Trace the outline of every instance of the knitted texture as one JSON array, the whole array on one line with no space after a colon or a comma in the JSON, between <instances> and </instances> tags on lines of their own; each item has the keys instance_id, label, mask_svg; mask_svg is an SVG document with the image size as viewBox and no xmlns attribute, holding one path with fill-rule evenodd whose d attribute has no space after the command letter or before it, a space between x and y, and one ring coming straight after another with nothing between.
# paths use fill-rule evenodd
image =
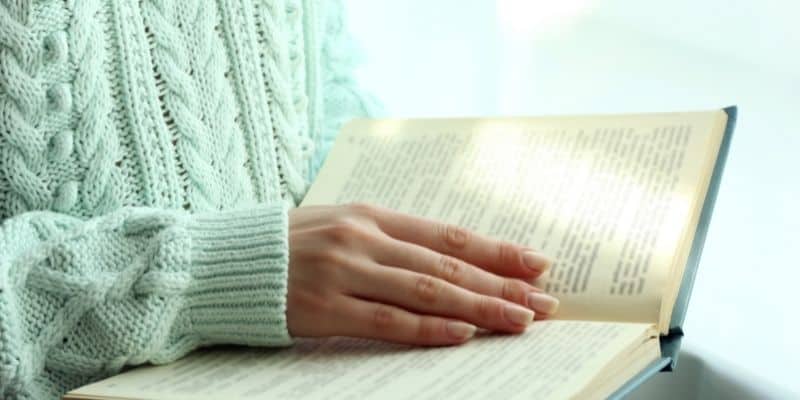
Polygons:
<instances>
[{"instance_id":1,"label":"knitted texture","mask_svg":"<svg viewBox=\"0 0 800 400\"><path fill-rule=\"evenodd\" d=\"M200 346L219 344L282 346L292 344L285 319L288 266L288 210L302 199L341 123L352 117L369 115L375 103L358 90L353 77L352 48L348 47L341 4L335 1L289 0L142 0L138 2L90 0L0 0L0 305L0 399L56 399L71 388L117 373L126 365L169 362Z\"/></svg>"}]
</instances>

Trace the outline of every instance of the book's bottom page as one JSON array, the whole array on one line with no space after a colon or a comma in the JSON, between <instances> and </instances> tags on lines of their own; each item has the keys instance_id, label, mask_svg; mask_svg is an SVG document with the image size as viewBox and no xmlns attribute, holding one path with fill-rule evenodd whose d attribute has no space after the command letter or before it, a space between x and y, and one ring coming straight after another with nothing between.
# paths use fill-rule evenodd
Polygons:
<instances>
[{"instance_id":1,"label":"book's bottom page","mask_svg":"<svg viewBox=\"0 0 800 400\"><path fill-rule=\"evenodd\" d=\"M549 399L572 398L579 395L608 393L611 380L616 380L612 371L630 370L627 366L649 362L658 357L656 331L652 324L619 323L580 321L542 321L534 324L522 335L481 333L465 345L448 347L415 347L355 338L298 339L294 346L281 349L234 347L201 349L176 362L167 365L141 367L71 392L65 399L181 400L225 399L441 399L526 398ZM632 359L633 354L642 354L639 360ZM640 349L647 344L654 345L647 350Z\"/></svg>"}]
</instances>

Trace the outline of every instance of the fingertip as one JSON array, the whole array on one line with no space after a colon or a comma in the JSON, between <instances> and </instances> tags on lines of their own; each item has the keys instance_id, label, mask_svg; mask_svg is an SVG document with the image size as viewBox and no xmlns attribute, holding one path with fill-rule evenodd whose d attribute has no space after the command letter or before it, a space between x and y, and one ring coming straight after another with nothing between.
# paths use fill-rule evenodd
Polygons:
<instances>
[{"instance_id":1,"label":"fingertip","mask_svg":"<svg viewBox=\"0 0 800 400\"><path fill-rule=\"evenodd\" d=\"M467 341L471 339L475 334L477 330L476 326L465 322L459 321L449 321L446 325L446 331L448 335L451 339L455 340L459 343Z\"/></svg>"},{"instance_id":2,"label":"fingertip","mask_svg":"<svg viewBox=\"0 0 800 400\"><path fill-rule=\"evenodd\" d=\"M533 292L543 293L545 291L541 288L536 286L535 285L538 278L539 277L527 280L527 282L529 286L529 290Z\"/></svg>"},{"instance_id":3,"label":"fingertip","mask_svg":"<svg viewBox=\"0 0 800 400\"><path fill-rule=\"evenodd\" d=\"M521 278L525 281L531 285L533 285L542 275L544 271L537 270L533 270L526 267L522 268L524 278Z\"/></svg>"},{"instance_id":4,"label":"fingertip","mask_svg":"<svg viewBox=\"0 0 800 400\"><path fill-rule=\"evenodd\" d=\"M549 319L551 316L550 314L542 313L543 312L538 312L534 317L534 321L538 321L545 320Z\"/></svg>"},{"instance_id":5,"label":"fingertip","mask_svg":"<svg viewBox=\"0 0 800 400\"><path fill-rule=\"evenodd\" d=\"M515 327L526 326L531 323L536 313L532 310L513 303L510 303L504 306L503 313L505 318L509 324Z\"/></svg>"},{"instance_id":6,"label":"fingertip","mask_svg":"<svg viewBox=\"0 0 800 400\"><path fill-rule=\"evenodd\" d=\"M542 313L550 315L556 312L561 302L556 297L540 292L533 291L528 294L527 299L527 304L529 308L537 311L537 313Z\"/></svg>"},{"instance_id":7,"label":"fingertip","mask_svg":"<svg viewBox=\"0 0 800 400\"><path fill-rule=\"evenodd\" d=\"M550 269L554 261L553 259L541 253L525 248L522 253L522 257L523 263L530 273L538 277L540 275Z\"/></svg>"}]
</instances>

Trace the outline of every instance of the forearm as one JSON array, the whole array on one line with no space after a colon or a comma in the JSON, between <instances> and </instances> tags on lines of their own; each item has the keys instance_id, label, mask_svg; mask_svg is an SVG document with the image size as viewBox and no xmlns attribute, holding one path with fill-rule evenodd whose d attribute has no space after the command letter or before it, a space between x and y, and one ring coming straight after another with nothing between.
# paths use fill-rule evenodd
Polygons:
<instances>
[{"instance_id":1,"label":"forearm","mask_svg":"<svg viewBox=\"0 0 800 400\"><path fill-rule=\"evenodd\" d=\"M125 364L171 361L202 344L227 343L258 345L285 345L290 343L285 316L286 281L288 258L286 208L281 205L261 205L246 210L197 214L178 211L146 208L128 208L88 221L49 212L26 213L4 222L0 239L0 317L0 393L7 398L48 398L60 395L64 390L116 372Z\"/></svg>"}]
</instances>

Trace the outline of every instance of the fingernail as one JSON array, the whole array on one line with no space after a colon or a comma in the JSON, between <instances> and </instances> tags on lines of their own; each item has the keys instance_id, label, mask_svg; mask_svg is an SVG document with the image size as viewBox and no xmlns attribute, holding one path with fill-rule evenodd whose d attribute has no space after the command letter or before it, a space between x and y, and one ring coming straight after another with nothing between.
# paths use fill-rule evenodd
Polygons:
<instances>
[{"instance_id":1,"label":"fingernail","mask_svg":"<svg viewBox=\"0 0 800 400\"><path fill-rule=\"evenodd\" d=\"M469 338L473 337L476 331L476 326L464 322L456 321L451 321L446 324L446 329L449 335L456 339L461 340L465 340Z\"/></svg>"},{"instance_id":2,"label":"fingernail","mask_svg":"<svg viewBox=\"0 0 800 400\"><path fill-rule=\"evenodd\" d=\"M531 250L525 250L523 253L523 261L527 267L538 272L543 272L550 268L553 262L553 260L546 256L542 254L535 252Z\"/></svg>"},{"instance_id":3,"label":"fingernail","mask_svg":"<svg viewBox=\"0 0 800 400\"><path fill-rule=\"evenodd\" d=\"M530 310L517 305L506 305L504 310L506 318L511 322L518 325L527 325L531 323L534 317L535 313Z\"/></svg>"},{"instance_id":4,"label":"fingernail","mask_svg":"<svg viewBox=\"0 0 800 400\"><path fill-rule=\"evenodd\" d=\"M547 314L553 314L557 311L559 304L559 300L552 296L542 293L534 292L528 293L528 306L533 309L539 312Z\"/></svg>"}]
</instances>

